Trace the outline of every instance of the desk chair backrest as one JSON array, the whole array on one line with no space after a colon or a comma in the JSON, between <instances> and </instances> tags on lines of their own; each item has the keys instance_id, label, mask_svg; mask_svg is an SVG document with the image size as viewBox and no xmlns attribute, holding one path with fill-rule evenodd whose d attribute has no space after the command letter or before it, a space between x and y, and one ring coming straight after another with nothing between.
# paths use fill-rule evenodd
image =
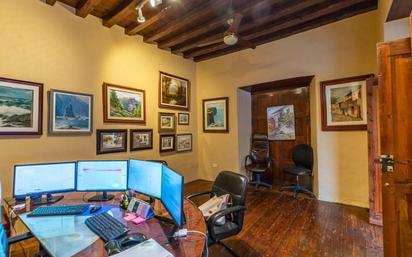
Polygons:
<instances>
[{"instance_id":1,"label":"desk chair backrest","mask_svg":"<svg viewBox=\"0 0 412 257\"><path fill-rule=\"evenodd\" d=\"M294 147L292 155L292 158L295 164L295 166L302 167L306 168L312 171L313 169L313 158L314 160L313 154L313 150L311 146L307 144L299 144Z\"/></svg>"},{"instance_id":2,"label":"desk chair backrest","mask_svg":"<svg viewBox=\"0 0 412 257\"><path fill-rule=\"evenodd\" d=\"M2 223L0 225L0 257L6 257L8 254L7 250L8 246L7 237L6 232ZM2 197L2 185L0 180L0 202L1 200L0 209L0 218L4 217L3 216L2 209L3 198Z\"/></svg>"},{"instance_id":3,"label":"desk chair backrest","mask_svg":"<svg viewBox=\"0 0 412 257\"><path fill-rule=\"evenodd\" d=\"M228 171L222 171L217 177L212 187L212 194L219 196L226 194L230 194L233 202L233 206L245 206L248 181L246 176L240 174ZM244 212L243 210L237 214L233 215L235 216L233 221L241 228L243 224Z\"/></svg>"},{"instance_id":4,"label":"desk chair backrest","mask_svg":"<svg viewBox=\"0 0 412 257\"><path fill-rule=\"evenodd\" d=\"M266 163L269 161L270 157L270 144L268 140L267 135L263 134L255 134L252 136L251 149L251 153L252 161L255 163Z\"/></svg>"}]
</instances>

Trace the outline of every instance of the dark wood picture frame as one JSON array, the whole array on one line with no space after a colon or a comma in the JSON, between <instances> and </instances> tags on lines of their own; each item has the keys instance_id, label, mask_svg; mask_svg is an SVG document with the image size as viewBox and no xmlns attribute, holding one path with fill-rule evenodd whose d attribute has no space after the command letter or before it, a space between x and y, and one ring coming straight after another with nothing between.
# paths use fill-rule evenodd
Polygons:
<instances>
[{"instance_id":1,"label":"dark wood picture frame","mask_svg":"<svg viewBox=\"0 0 412 257\"><path fill-rule=\"evenodd\" d=\"M119 123L146 123L146 95L145 90L122 86L104 82L103 85L103 116L104 122ZM144 96L142 98L143 102L142 104L143 112L142 110L143 118L141 119L136 119L136 120L118 117L114 118L109 116L108 96L108 92L107 92L109 87L111 88L115 88L121 90L125 90L133 92L140 93Z\"/></svg>"},{"instance_id":2,"label":"dark wood picture frame","mask_svg":"<svg viewBox=\"0 0 412 257\"><path fill-rule=\"evenodd\" d=\"M158 132L161 133L175 133L176 131L176 117L175 113L159 112L158 121ZM173 128L162 128L162 117L169 117L173 119Z\"/></svg>"},{"instance_id":3,"label":"dark wood picture frame","mask_svg":"<svg viewBox=\"0 0 412 257\"><path fill-rule=\"evenodd\" d=\"M190 114L188 113L178 113L178 118L177 116L178 124L178 125L182 125L187 126L190 124ZM183 116L187 116L187 123L181 122L180 117Z\"/></svg>"},{"instance_id":4,"label":"dark wood picture frame","mask_svg":"<svg viewBox=\"0 0 412 257\"><path fill-rule=\"evenodd\" d=\"M367 117L365 117L365 124L357 125L328 125L327 122L326 89L329 86L359 81L365 81L370 78L374 77L374 74L368 74L366 75L356 76L339 79L324 81L320 82L320 89L321 105L322 131L348 131L367 130ZM367 95L362 96L366 99ZM367 108L367 104L363 107ZM366 87L365 89L364 93L366 91ZM364 110L366 113L366 109ZM366 82L365 85L366 86Z\"/></svg>"},{"instance_id":5,"label":"dark wood picture frame","mask_svg":"<svg viewBox=\"0 0 412 257\"><path fill-rule=\"evenodd\" d=\"M191 84L189 80L185 78L174 75L161 71L159 71L159 108L169 109L176 110L184 110L188 111L190 110L191 92ZM167 76L176 79L185 81L187 83L186 94L186 106L182 106L164 103L162 101L162 76Z\"/></svg>"},{"instance_id":6,"label":"dark wood picture frame","mask_svg":"<svg viewBox=\"0 0 412 257\"><path fill-rule=\"evenodd\" d=\"M48 105L49 109L48 130L49 135L91 135L93 132L93 112L94 96L90 94L81 93L68 91L51 89L48 93L48 99L49 103ZM75 95L89 97L90 99L90 116L89 118L90 122L90 126L88 131L77 131L73 129L74 130L68 131L54 131L54 114L55 109L54 102L54 95L55 93L59 93Z\"/></svg>"},{"instance_id":7,"label":"dark wood picture frame","mask_svg":"<svg viewBox=\"0 0 412 257\"><path fill-rule=\"evenodd\" d=\"M42 135L43 131L43 84L41 83L26 81L13 79L5 78L0 77L0 81L2 82L13 83L31 87L36 87L38 90L38 99L37 97L38 105L37 107L38 111L38 116L33 118L33 122L35 119L37 122L37 127L35 130L31 131L2 131L0 127L0 135Z\"/></svg>"},{"instance_id":8,"label":"dark wood picture frame","mask_svg":"<svg viewBox=\"0 0 412 257\"><path fill-rule=\"evenodd\" d=\"M130 129L130 151L137 151L144 150L153 149L153 129ZM149 134L150 142L151 143L147 146L143 147L134 147L134 133Z\"/></svg>"},{"instance_id":9,"label":"dark wood picture frame","mask_svg":"<svg viewBox=\"0 0 412 257\"><path fill-rule=\"evenodd\" d=\"M97 155L101 154L105 154L123 152L127 152L128 133L127 129L98 129L96 132L96 153ZM122 143L122 147L120 148L114 149L104 150L102 146L102 137L104 133L111 134L117 133L121 133L123 134Z\"/></svg>"},{"instance_id":10,"label":"dark wood picture frame","mask_svg":"<svg viewBox=\"0 0 412 257\"><path fill-rule=\"evenodd\" d=\"M171 152L175 151L176 145L176 139L175 134L162 134L164 135L160 135L159 142L159 152ZM168 137L172 138L173 142L172 144L172 148L170 149L163 149L163 139Z\"/></svg>"},{"instance_id":11,"label":"dark wood picture frame","mask_svg":"<svg viewBox=\"0 0 412 257\"><path fill-rule=\"evenodd\" d=\"M202 99L202 113L203 113L202 117L203 121L202 120L203 126L203 132L206 133L228 133L229 131L229 97L222 97L218 98ZM221 101L219 100L224 100L225 102L225 118L226 128L222 129L209 129L206 127L206 123L205 121L207 117L206 111L205 109L205 105L207 102L216 101Z\"/></svg>"},{"instance_id":12,"label":"dark wood picture frame","mask_svg":"<svg viewBox=\"0 0 412 257\"><path fill-rule=\"evenodd\" d=\"M176 137L176 151L179 152L185 152L192 151L193 147L193 135L189 133L184 133L186 134L177 134ZM179 139L179 137L183 137L184 136L190 136L190 149L186 149L182 150L179 149L179 143L178 145Z\"/></svg>"}]
</instances>

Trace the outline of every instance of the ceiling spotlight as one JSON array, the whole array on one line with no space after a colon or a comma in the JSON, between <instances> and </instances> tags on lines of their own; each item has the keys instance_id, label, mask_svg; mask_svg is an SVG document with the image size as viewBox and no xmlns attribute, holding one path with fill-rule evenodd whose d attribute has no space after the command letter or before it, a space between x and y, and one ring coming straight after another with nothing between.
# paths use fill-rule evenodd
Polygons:
<instances>
[{"instance_id":1,"label":"ceiling spotlight","mask_svg":"<svg viewBox=\"0 0 412 257\"><path fill-rule=\"evenodd\" d=\"M146 20L144 16L143 15L142 8L138 8L138 15L137 22L140 23L144 23Z\"/></svg>"},{"instance_id":2,"label":"ceiling spotlight","mask_svg":"<svg viewBox=\"0 0 412 257\"><path fill-rule=\"evenodd\" d=\"M150 3L152 7L155 7L161 4L162 4L162 0L150 0Z\"/></svg>"}]
</instances>

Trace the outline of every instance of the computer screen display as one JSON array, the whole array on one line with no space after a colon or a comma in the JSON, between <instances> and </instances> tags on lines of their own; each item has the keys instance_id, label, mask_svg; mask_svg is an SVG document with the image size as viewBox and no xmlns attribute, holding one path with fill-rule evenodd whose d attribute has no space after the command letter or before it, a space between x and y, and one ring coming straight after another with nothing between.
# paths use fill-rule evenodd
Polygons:
<instances>
[{"instance_id":1,"label":"computer screen display","mask_svg":"<svg viewBox=\"0 0 412 257\"><path fill-rule=\"evenodd\" d=\"M127 189L127 183L128 161L126 160L106 161L100 160L102 161L79 161L77 165L77 191L122 191Z\"/></svg>"},{"instance_id":2,"label":"computer screen display","mask_svg":"<svg viewBox=\"0 0 412 257\"><path fill-rule=\"evenodd\" d=\"M162 168L162 164L160 163L148 161L138 160L130 160L129 163L128 188L140 193L156 198L161 199Z\"/></svg>"},{"instance_id":3,"label":"computer screen display","mask_svg":"<svg viewBox=\"0 0 412 257\"><path fill-rule=\"evenodd\" d=\"M184 177L172 170L167 166L163 165L162 174L162 187L161 200L163 204L178 226L182 226L184 224L183 209L183 193Z\"/></svg>"},{"instance_id":4,"label":"computer screen display","mask_svg":"<svg viewBox=\"0 0 412 257\"><path fill-rule=\"evenodd\" d=\"M76 162L68 162L66 163L52 163L44 164L22 165L15 165L14 170L13 197L24 197L27 195L35 195L51 193L68 192L75 190L76 178Z\"/></svg>"}]
</instances>

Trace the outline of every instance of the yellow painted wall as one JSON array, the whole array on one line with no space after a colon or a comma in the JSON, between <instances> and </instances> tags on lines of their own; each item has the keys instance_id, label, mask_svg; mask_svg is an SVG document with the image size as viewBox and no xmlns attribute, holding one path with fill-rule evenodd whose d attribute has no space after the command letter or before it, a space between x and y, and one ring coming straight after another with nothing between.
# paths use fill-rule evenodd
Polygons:
<instances>
[{"instance_id":1,"label":"yellow painted wall","mask_svg":"<svg viewBox=\"0 0 412 257\"><path fill-rule=\"evenodd\" d=\"M143 43L140 38L125 36L121 27L106 28L101 25L101 20L90 16L86 19L75 16L72 9L59 3L52 7L37 0L0 0L0 76L43 83L46 91L52 88L94 94L94 128L154 128L154 150L104 155L96 156L96 134L89 136L47 136L47 97L44 93L44 134L40 137L0 137L0 177L3 182L3 195L10 195L12 191L12 168L14 164L65 161L81 159L96 159L161 158L167 160L171 166L184 174L187 181L197 179L197 140L196 99L192 97L191 125L178 127L178 132L194 133L194 152L159 156L159 139L157 131L158 107L158 72L161 70L187 78L192 82L192 96L196 95L195 70L197 66L193 62L160 50L156 46ZM102 81L146 90L147 126L128 124L103 123L102 100Z\"/></svg>"},{"instance_id":2,"label":"yellow painted wall","mask_svg":"<svg viewBox=\"0 0 412 257\"><path fill-rule=\"evenodd\" d=\"M315 171L317 183L316 187L321 200L351 204L368 208L367 131L343 132L321 132L319 84L320 81L372 73L376 72L376 45L378 37L377 24L377 11L374 11L274 42L260 46L255 50L247 50L199 63L197 67L197 90L198 114L202 111L201 100L207 98L221 97L226 96L230 97L230 134L209 134L202 131L202 119L198 118L199 138L199 172L202 178L213 179L220 170L241 170L241 158L238 154L238 127L250 123L250 119L238 120L237 107L244 108L244 101L237 102L237 88L241 86L276 80L308 75L316 75L315 79L311 87L311 103L312 141L315 149L317 160ZM212 166L217 163L217 167Z\"/></svg>"}]
</instances>

